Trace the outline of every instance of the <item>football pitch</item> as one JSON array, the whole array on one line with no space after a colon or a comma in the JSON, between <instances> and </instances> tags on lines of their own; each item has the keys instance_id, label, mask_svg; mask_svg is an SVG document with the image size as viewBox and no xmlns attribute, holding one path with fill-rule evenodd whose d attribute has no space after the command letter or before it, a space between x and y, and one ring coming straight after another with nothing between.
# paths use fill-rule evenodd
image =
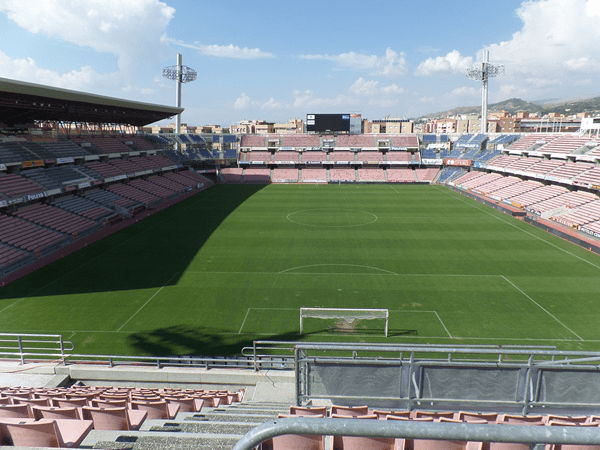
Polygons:
<instances>
[{"instance_id":1,"label":"football pitch","mask_svg":"<svg viewBox=\"0 0 600 450\"><path fill-rule=\"evenodd\" d=\"M131 355L235 355L254 340L292 340L454 344L553 345L562 350L600 350L600 257L439 185L217 185L11 284L0 289L0 333L56 333L75 343L75 353ZM365 321L353 323L307 319L304 336L299 335L299 307L354 308L385 308L389 310L389 337L383 337L383 322Z\"/></svg>"}]
</instances>

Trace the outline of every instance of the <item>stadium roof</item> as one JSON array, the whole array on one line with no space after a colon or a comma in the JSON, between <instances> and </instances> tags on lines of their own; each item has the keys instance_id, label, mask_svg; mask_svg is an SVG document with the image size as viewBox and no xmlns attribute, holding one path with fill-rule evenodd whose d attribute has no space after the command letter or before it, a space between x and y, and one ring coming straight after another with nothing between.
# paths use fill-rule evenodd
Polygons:
<instances>
[{"instance_id":1,"label":"stadium roof","mask_svg":"<svg viewBox=\"0 0 600 450\"><path fill-rule=\"evenodd\" d=\"M0 78L0 122L11 125L32 123L37 120L100 123L113 123L142 126L180 114L185 109L176 107L145 103L97 95L2 78Z\"/></svg>"}]
</instances>

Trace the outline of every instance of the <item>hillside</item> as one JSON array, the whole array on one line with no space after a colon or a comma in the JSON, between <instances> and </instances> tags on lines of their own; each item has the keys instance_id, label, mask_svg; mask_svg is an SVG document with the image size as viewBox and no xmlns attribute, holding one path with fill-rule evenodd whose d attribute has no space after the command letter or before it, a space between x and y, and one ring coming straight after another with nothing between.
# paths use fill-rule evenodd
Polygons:
<instances>
[{"instance_id":1,"label":"hillside","mask_svg":"<svg viewBox=\"0 0 600 450\"><path fill-rule=\"evenodd\" d=\"M512 98L504 101L488 105L488 112L495 112L506 111L512 114L523 111L533 113L537 113L542 115L550 113L557 113L570 115L582 112L590 112L596 114L600 114L600 97L586 99L562 101L556 102L531 102L516 98ZM479 114L481 110L481 105L471 106L459 107L449 110L434 113L423 116L423 118L430 118L450 116L465 114Z\"/></svg>"}]
</instances>

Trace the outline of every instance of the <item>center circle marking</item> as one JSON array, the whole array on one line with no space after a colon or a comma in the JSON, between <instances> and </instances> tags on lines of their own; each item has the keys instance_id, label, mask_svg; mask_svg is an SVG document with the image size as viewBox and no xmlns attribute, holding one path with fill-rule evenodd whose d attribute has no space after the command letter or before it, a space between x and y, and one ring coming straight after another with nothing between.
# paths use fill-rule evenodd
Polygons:
<instances>
[{"instance_id":1,"label":"center circle marking","mask_svg":"<svg viewBox=\"0 0 600 450\"><path fill-rule=\"evenodd\" d=\"M378 218L376 215L365 211L345 209L310 209L308 210L302 210L289 213L286 217L290 222L307 226L331 228L350 227L354 227L367 225L376 222Z\"/></svg>"}]
</instances>

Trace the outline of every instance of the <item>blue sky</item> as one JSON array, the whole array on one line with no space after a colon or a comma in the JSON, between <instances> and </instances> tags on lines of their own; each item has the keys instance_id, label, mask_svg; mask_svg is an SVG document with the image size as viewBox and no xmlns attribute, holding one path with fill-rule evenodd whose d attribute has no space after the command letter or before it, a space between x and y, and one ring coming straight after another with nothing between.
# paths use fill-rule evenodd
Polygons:
<instances>
[{"instance_id":1,"label":"blue sky","mask_svg":"<svg viewBox=\"0 0 600 450\"><path fill-rule=\"evenodd\" d=\"M0 0L0 77L20 80L152 103L175 104L175 85L161 76L162 67L175 64L175 53L182 52L184 64L198 71L198 80L183 86L184 122L191 124L220 124L226 126L244 119L282 121L312 113L355 112L372 119L390 116L411 117L463 105L479 105L482 85L465 77L466 69L481 59L481 51L489 49L491 62L505 65L505 74L490 81L490 103L516 97L528 100L578 98L600 96L600 0L523 0L441 2L308 0L301 2L262 1L106 0Z\"/></svg>"}]
</instances>

